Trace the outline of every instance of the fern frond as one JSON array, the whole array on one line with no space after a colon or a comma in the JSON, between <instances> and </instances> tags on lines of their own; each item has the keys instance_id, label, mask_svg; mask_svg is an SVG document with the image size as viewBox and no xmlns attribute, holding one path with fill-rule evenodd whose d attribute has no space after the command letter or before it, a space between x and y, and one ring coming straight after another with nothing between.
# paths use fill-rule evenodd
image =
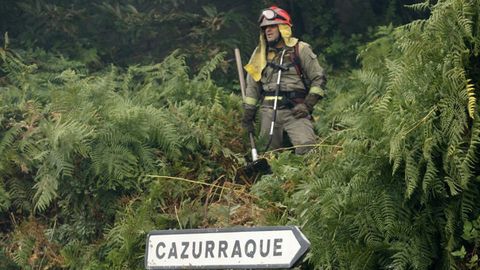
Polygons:
<instances>
[{"instance_id":1,"label":"fern frond","mask_svg":"<svg viewBox=\"0 0 480 270\"><path fill-rule=\"evenodd\" d=\"M218 66L224 59L226 52L223 52L216 55L207 63L202 67L198 73L194 78L195 81L209 80L210 79L210 75Z\"/></svg>"},{"instance_id":2,"label":"fern frond","mask_svg":"<svg viewBox=\"0 0 480 270\"><path fill-rule=\"evenodd\" d=\"M389 105L392 100L392 96L391 91L386 91L380 98L373 106L373 111L379 114L385 114L389 112Z\"/></svg>"},{"instance_id":3,"label":"fern frond","mask_svg":"<svg viewBox=\"0 0 480 270\"><path fill-rule=\"evenodd\" d=\"M109 178L113 178L109 180L114 182L118 180L122 179L126 177L131 177L135 175L135 170L137 167L138 158L125 146L119 145L114 145L110 146L106 145L100 145L91 153L92 161L92 165L96 173L100 175L103 174Z\"/></svg>"},{"instance_id":4,"label":"fern frond","mask_svg":"<svg viewBox=\"0 0 480 270\"><path fill-rule=\"evenodd\" d=\"M466 186L464 186L464 191L462 195L461 206L461 217L462 221L469 220L469 216L470 216L476 211L477 203L477 199L480 194L480 192L470 183Z\"/></svg>"},{"instance_id":5,"label":"fern frond","mask_svg":"<svg viewBox=\"0 0 480 270\"><path fill-rule=\"evenodd\" d=\"M20 125L14 125L8 130L4 133L2 139L1 137L0 146L0 155L2 155L4 153L5 149L8 149L12 147L14 142L16 138L21 132L22 130Z\"/></svg>"},{"instance_id":6,"label":"fern frond","mask_svg":"<svg viewBox=\"0 0 480 270\"><path fill-rule=\"evenodd\" d=\"M10 198L10 194L6 191L4 183L4 181L1 177L0 180L0 213L7 210L10 207L11 203Z\"/></svg>"},{"instance_id":7,"label":"fern frond","mask_svg":"<svg viewBox=\"0 0 480 270\"><path fill-rule=\"evenodd\" d=\"M470 140L469 144L468 149L460 167L462 172L465 177L462 178L462 186L465 187L469 184L472 178L476 175L475 172L479 165L480 160L479 156L480 146L480 135L479 120L475 117L471 130ZM475 114L478 115L478 112Z\"/></svg>"},{"instance_id":8,"label":"fern frond","mask_svg":"<svg viewBox=\"0 0 480 270\"><path fill-rule=\"evenodd\" d=\"M6 184L6 188L10 194L15 194L11 198L11 202L12 206L25 211L29 212L34 208L32 200L34 196L34 192L33 187L34 183L28 179L20 179L13 177L11 177L5 180Z\"/></svg>"},{"instance_id":9,"label":"fern frond","mask_svg":"<svg viewBox=\"0 0 480 270\"><path fill-rule=\"evenodd\" d=\"M404 135L401 133L397 133L395 137L391 139L390 144L390 152L389 156L390 162L393 162L392 175L400 168L400 166L404 160L403 152L404 148Z\"/></svg>"},{"instance_id":10,"label":"fern frond","mask_svg":"<svg viewBox=\"0 0 480 270\"><path fill-rule=\"evenodd\" d=\"M462 191L462 187L460 183L457 182L459 181L454 179L454 178L447 176L446 178L445 176L445 181L448 187L449 187L450 193L452 196L456 196L457 195Z\"/></svg>"},{"instance_id":11,"label":"fern frond","mask_svg":"<svg viewBox=\"0 0 480 270\"><path fill-rule=\"evenodd\" d=\"M14 254L13 255L13 261L19 265L27 266L30 265L29 260L29 259L32 254L34 250L36 240L32 237L24 236L18 243L18 248Z\"/></svg>"},{"instance_id":12,"label":"fern frond","mask_svg":"<svg viewBox=\"0 0 480 270\"><path fill-rule=\"evenodd\" d=\"M476 106L476 102L475 89L474 84L471 83L471 79L468 79L466 89L468 97L468 111L470 118L474 118Z\"/></svg>"},{"instance_id":13,"label":"fern frond","mask_svg":"<svg viewBox=\"0 0 480 270\"><path fill-rule=\"evenodd\" d=\"M432 163L434 162L430 160L429 159L426 166L426 170L423 176L422 187L424 194L430 194L431 191L435 191L434 184L437 182L439 170L437 168L436 164ZM433 195L435 195L436 194L431 194Z\"/></svg>"},{"instance_id":14,"label":"fern frond","mask_svg":"<svg viewBox=\"0 0 480 270\"><path fill-rule=\"evenodd\" d=\"M410 8L415 11L421 12L423 11L427 11L430 7L430 0L424 0L423 2L415 3L416 4L405 5L405 7Z\"/></svg>"},{"instance_id":15,"label":"fern frond","mask_svg":"<svg viewBox=\"0 0 480 270\"><path fill-rule=\"evenodd\" d=\"M469 38L473 38L473 21L469 18L472 18L475 14L473 10L473 6L471 3L467 2L463 2L461 7L457 9L456 14L456 20L460 27L463 31L465 36Z\"/></svg>"},{"instance_id":16,"label":"fern frond","mask_svg":"<svg viewBox=\"0 0 480 270\"><path fill-rule=\"evenodd\" d=\"M395 248L397 251L390 257L394 260L388 265L389 268L396 269L408 269L410 258L411 260L411 252L410 254L411 247L404 243L396 243Z\"/></svg>"},{"instance_id":17,"label":"fern frond","mask_svg":"<svg viewBox=\"0 0 480 270\"><path fill-rule=\"evenodd\" d=\"M388 75L389 79L387 83L387 90L396 89L402 88L402 84L405 82L405 76L403 75L407 74L407 67L405 67L402 63L398 61L389 60L385 63L388 69Z\"/></svg>"},{"instance_id":18,"label":"fern frond","mask_svg":"<svg viewBox=\"0 0 480 270\"><path fill-rule=\"evenodd\" d=\"M418 162L415 159L412 154L408 154L406 159L405 168L406 193L405 194L406 198L408 199L411 197L418 185L420 171Z\"/></svg>"},{"instance_id":19,"label":"fern frond","mask_svg":"<svg viewBox=\"0 0 480 270\"><path fill-rule=\"evenodd\" d=\"M58 181L56 177L47 172L45 173L41 173L36 180L37 181L33 187L36 191L34 198L35 203L34 205L34 209L40 211L45 211L52 201L57 197Z\"/></svg>"}]
</instances>

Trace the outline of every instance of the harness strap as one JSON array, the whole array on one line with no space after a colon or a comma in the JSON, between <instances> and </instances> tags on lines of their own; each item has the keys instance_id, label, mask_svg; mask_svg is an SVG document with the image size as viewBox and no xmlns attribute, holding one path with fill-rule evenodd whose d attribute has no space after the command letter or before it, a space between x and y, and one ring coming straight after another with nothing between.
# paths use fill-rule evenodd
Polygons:
<instances>
[{"instance_id":1,"label":"harness strap","mask_svg":"<svg viewBox=\"0 0 480 270\"><path fill-rule=\"evenodd\" d=\"M297 43L294 47L294 54L290 54L291 61L294 65L295 69L297 73L301 79L304 86L306 92L309 92L309 89L304 72L302 67L301 64L299 53L299 42L297 42Z\"/></svg>"},{"instance_id":2,"label":"harness strap","mask_svg":"<svg viewBox=\"0 0 480 270\"><path fill-rule=\"evenodd\" d=\"M276 63L272 62L268 61L270 62L267 62L267 65L273 68L274 70L279 71L277 70L287 71L291 68L289 67L295 66L294 62L287 65L280 65Z\"/></svg>"}]
</instances>

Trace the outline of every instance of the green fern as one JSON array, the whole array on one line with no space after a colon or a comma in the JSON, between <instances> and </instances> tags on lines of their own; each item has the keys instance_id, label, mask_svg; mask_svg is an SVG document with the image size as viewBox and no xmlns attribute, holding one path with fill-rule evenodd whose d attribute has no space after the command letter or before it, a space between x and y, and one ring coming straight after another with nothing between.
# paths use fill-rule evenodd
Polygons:
<instances>
[{"instance_id":1,"label":"green fern","mask_svg":"<svg viewBox=\"0 0 480 270\"><path fill-rule=\"evenodd\" d=\"M431 5L430 4L430 0L427 0L423 1L419 1L419 3L412 4L410 5L406 5L406 7L410 8L416 11L424 11L430 9Z\"/></svg>"},{"instance_id":2,"label":"green fern","mask_svg":"<svg viewBox=\"0 0 480 270\"><path fill-rule=\"evenodd\" d=\"M194 80L203 81L210 81L210 76L213 71L217 69L218 65L223 61L226 54L227 53L219 53L207 63L203 66L194 78Z\"/></svg>"},{"instance_id":3,"label":"green fern","mask_svg":"<svg viewBox=\"0 0 480 270\"><path fill-rule=\"evenodd\" d=\"M26 214L56 221L49 225L49 237L67 248L62 252L71 265L78 262L78 269L119 268L141 268L145 232L156 224L167 227L176 227L176 218L171 216L171 205L183 201L180 213L181 226L199 226L203 211L197 211L202 204L192 198L199 195L199 189L173 181L166 185L157 185L148 175L163 175L188 178L207 182L224 177L232 177L232 167L244 162L237 123L241 106L241 98L227 93L210 79L210 74L223 60L224 54L219 54L198 74L190 78L184 56L174 53L158 64L130 67L125 71L115 67L93 74L77 63L36 51L22 53L22 58L10 54L11 60L0 62L9 79L7 86L0 91L0 106L3 117L0 122L0 209L20 215ZM127 214L122 211L123 201L138 201ZM135 233L140 215L146 219L143 233ZM33 60L40 65L37 70L23 63ZM94 255L93 250L106 255L100 258ZM77 248L87 246L91 253ZM109 232L105 226L112 226Z\"/></svg>"},{"instance_id":4,"label":"green fern","mask_svg":"<svg viewBox=\"0 0 480 270\"><path fill-rule=\"evenodd\" d=\"M0 179L0 212L4 212L5 211L9 208L11 204L10 197L11 197L5 188L4 181L3 179Z\"/></svg>"},{"instance_id":5,"label":"green fern","mask_svg":"<svg viewBox=\"0 0 480 270\"><path fill-rule=\"evenodd\" d=\"M431 16L425 20L419 20L395 29L391 32L392 46L377 58L386 64L384 69L378 68L379 64L368 59L376 53L373 46L362 52L360 59L365 58L363 70L353 74L350 84L351 94L346 98L338 84L329 84L333 99L323 107L323 123L319 124L324 144L337 145L341 150L323 153L315 162L314 176L307 177L296 196L306 196L306 203L292 206L301 213L299 218L307 235L313 239L311 261L320 268L333 269L358 269L351 266L361 265L374 269L455 269L457 264L451 254L461 241L459 234L461 224L480 212L474 201L479 189L478 183L472 180L478 178L478 130L475 89L469 79L476 66L470 62L480 41L476 30L480 6L472 1L445 0L441 1L423 1L410 7L420 11L430 10ZM385 38L375 44L389 40Z\"/></svg>"},{"instance_id":6,"label":"green fern","mask_svg":"<svg viewBox=\"0 0 480 270\"><path fill-rule=\"evenodd\" d=\"M34 197L35 203L35 210L44 211L58 195L57 194L58 185L58 181L54 175L43 172L41 174L36 180L36 184L32 187L37 190Z\"/></svg>"},{"instance_id":7,"label":"green fern","mask_svg":"<svg viewBox=\"0 0 480 270\"><path fill-rule=\"evenodd\" d=\"M19 249L18 247L18 252L13 255L13 261L19 265L26 267L26 269L34 269L31 267L29 267L30 263L29 264L29 259L33 252L35 245L35 239L30 237L25 237L21 239L18 243Z\"/></svg>"},{"instance_id":8,"label":"green fern","mask_svg":"<svg viewBox=\"0 0 480 270\"><path fill-rule=\"evenodd\" d=\"M466 89L468 96L468 110L469 116L473 119L475 114L476 104L475 88L473 84L470 83L471 80L468 80L467 85L467 89Z\"/></svg>"}]
</instances>

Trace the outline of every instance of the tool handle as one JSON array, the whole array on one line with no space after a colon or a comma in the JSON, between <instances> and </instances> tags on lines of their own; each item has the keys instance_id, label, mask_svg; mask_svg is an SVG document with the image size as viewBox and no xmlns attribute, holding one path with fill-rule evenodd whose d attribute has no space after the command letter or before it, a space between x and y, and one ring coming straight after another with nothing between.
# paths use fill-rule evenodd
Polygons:
<instances>
[{"instance_id":1,"label":"tool handle","mask_svg":"<svg viewBox=\"0 0 480 270\"><path fill-rule=\"evenodd\" d=\"M252 149L251 152L252 150L252 161L256 161L258 158L258 156L254 140L254 137L252 132L249 132L249 136Z\"/></svg>"},{"instance_id":2,"label":"tool handle","mask_svg":"<svg viewBox=\"0 0 480 270\"><path fill-rule=\"evenodd\" d=\"M274 128L276 120L277 114L277 109L278 97L280 90L280 81L282 73L282 69L279 69L277 77L277 81L276 84L277 86L275 92L275 96L273 110L272 120L270 128L269 136L269 140L265 148L264 152L267 152L271 144L273 137ZM279 65L282 66L283 65L283 61L284 55L286 50L284 48L281 54L280 61Z\"/></svg>"},{"instance_id":3,"label":"tool handle","mask_svg":"<svg viewBox=\"0 0 480 270\"><path fill-rule=\"evenodd\" d=\"M245 98L245 91L246 87L245 83L245 79L243 71L242 63L240 54L240 50L238 48L234 48L236 49L234 50L238 73L240 85L242 96L242 100L246 99Z\"/></svg>"},{"instance_id":4,"label":"tool handle","mask_svg":"<svg viewBox=\"0 0 480 270\"><path fill-rule=\"evenodd\" d=\"M242 95L242 100L246 99L245 98L246 87L242 64L240 54L240 50L236 47L234 51L235 52L235 56L236 60L237 68L240 84ZM250 140L252 156L252 161L256 161L258 158L257 150L256 150L253 133L249 131L249 136Z\"/></svg>"}]
</instances>

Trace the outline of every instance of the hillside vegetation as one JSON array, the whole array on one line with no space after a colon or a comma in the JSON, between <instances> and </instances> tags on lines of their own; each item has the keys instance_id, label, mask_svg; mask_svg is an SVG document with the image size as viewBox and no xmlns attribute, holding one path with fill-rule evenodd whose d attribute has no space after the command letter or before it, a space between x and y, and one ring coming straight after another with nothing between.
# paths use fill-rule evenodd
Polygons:
<instances>
[{"instance_id":1,"label":"hillside vegetation","mask_svg":"<svg viewBox=\"0 0 480 270\"><path fill-rule=\"evenodd\" d=\"M17 23L13 30L5 31L0 56L0 269L144 269L145 237L150 230L240 226L298 225L311 241L311 250L298 267L305 269L478 269L480 234L480 115L478 106L480 65L480 0L417 1L408 8L420 18L409 17L407 12L393 12L408 1L388 1L382 6L371 1L350 1L350 6L369 5L366 11L383 13L374 20L367 17L356 17L364 28L375 27L375 31L355 28L338 14L346 8L342 1L319 1L308 9L310 1L278 1L294 13L305 9L308 16L300 22L301 35L319 51L319 58L329 71L328 96L315 109L318 145L306 156L296 156L289 150L262 153L272 166L273 174L248 178L241 169L248 161L248 141L239 124L242 106L230 52L232 44L253 48L257 31L249 26L232 40L228 29L243 20L255 21L254 16L264 3L251 1L256 9L200 0L185 10L186 1L126 1L87 5L80 1L37 3L7 1L0 4L1 24ZM189 40L157 47L167 30L155 27L173 25L172 35ZM17 21L34 13L41 36L23 31L27 25ZM100 26L113 29L110 38L98 39ZM199 7L208 17L196 17ZM101 14L117 19L104 22ZM342 26L338 32L329 32L336 25Z\"/></svg>"}]
</instances>

